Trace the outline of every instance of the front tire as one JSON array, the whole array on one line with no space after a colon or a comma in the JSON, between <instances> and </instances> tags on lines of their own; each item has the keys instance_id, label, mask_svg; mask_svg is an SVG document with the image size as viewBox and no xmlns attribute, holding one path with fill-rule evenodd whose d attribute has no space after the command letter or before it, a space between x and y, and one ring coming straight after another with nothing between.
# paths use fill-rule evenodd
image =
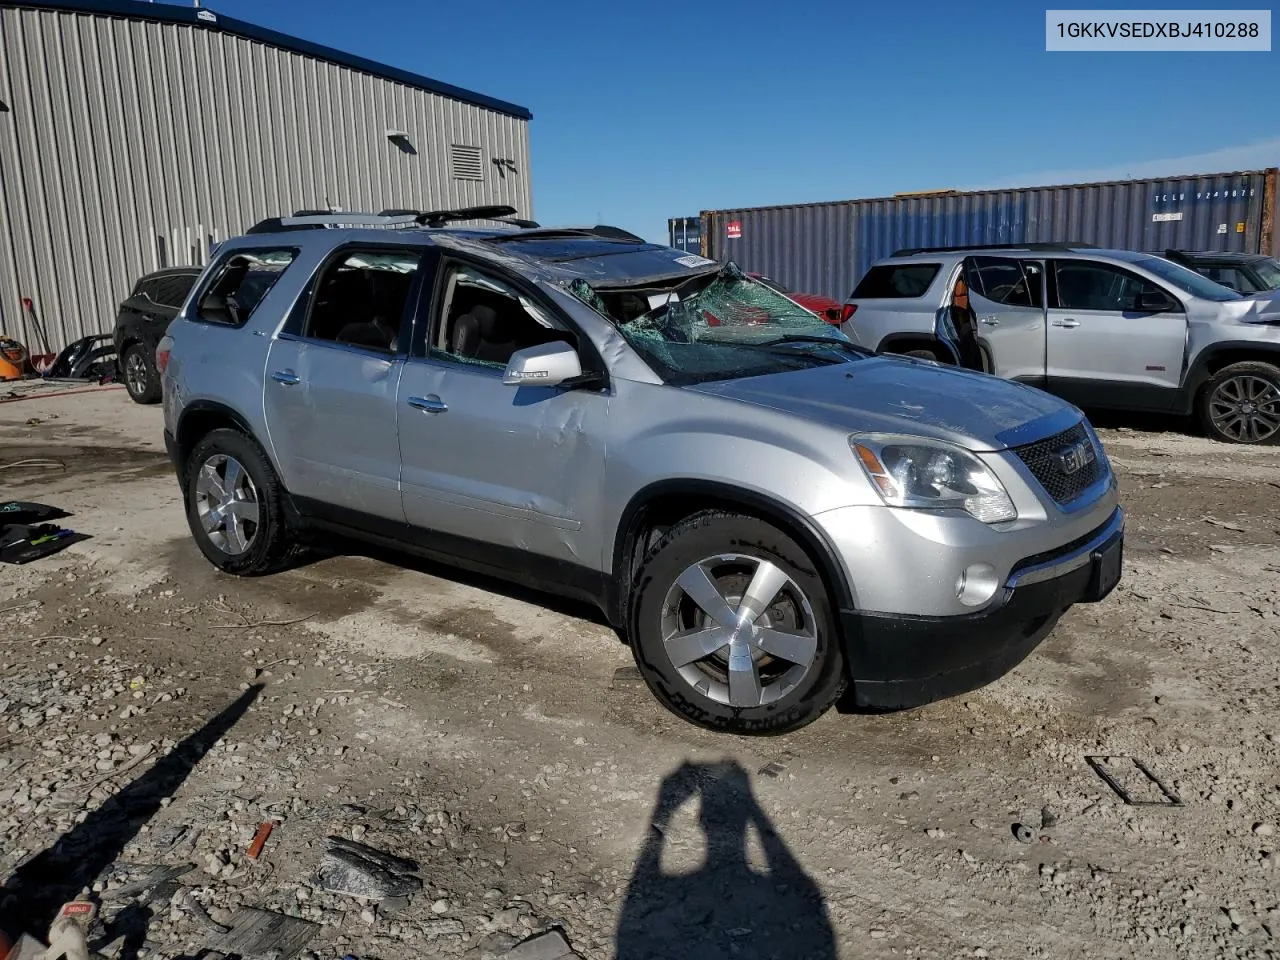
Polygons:
<instances>
[{"instance_id":1,"label":"front tire","mask_svg":"<svg viewBox=\"0 0 1280 960\"><path fill-rule=\"evenodd\" d=\"M650 690L668 709L694 724L717 731L769 736L793 731L819 718L839 697L848 683L836 625L824 582L806 552L786 534L760 519L731 513L709 512L692 516L672 527L646 557L638 574L632 606L631 641L636 662Z\"/></svg>"},{"instance_id":2,"label":"front tire","mask_svg":"<svg viewBox=\"0 0 1280 960\"><path fill-rule=\"evenodd\" d=\"M140 404L153 404L160 401L162 394L162 386L152 352L140 343L134 343L126 349L121 361L124 383L131 399Z\"/></svg>"},{"instance_id":3,"label":"front tire","mask_svg":"<svg viewBox=\"0 0 1280 960\"><path fill-rule=\"evenodd\" d=\"M1200 393L1198 411L1201 424L1209 436L1220 441L1239 444L1274 444L1280 441L1280 368L1269 363L1257 361L1245 361L1228 365L1214 374Z\"/></svg>"},{"instance_id":4,"label":"front tire","mask_svg":"<svg viewBox=\"0 0 1280 960\"><path fill-rule=\"evenodd\" d=\"M193 448L184 470L186 511L191 532L201 552L219 570L242 577L274 573L285 566L295 549L286 520L283 489L266 455L254 441L235 429L217 429L204 436Z\"/></svg>"}]
</instances>

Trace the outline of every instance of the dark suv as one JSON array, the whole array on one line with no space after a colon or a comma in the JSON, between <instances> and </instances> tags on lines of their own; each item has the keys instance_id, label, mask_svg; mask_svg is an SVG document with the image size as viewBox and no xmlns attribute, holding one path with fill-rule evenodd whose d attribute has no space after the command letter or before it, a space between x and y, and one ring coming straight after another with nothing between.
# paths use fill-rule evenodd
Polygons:
<instances>
[{"instance_id":1,"label":"dark suv","mask_svg":"<svg viewBox=\"0 0 1280 960\"><path fill-rule=\"evenodd\" d=\"M1165 258L1189 268L1224 286L1246 296L1280 289L1280 261L1265 255L1257 254L1218 252L1196 252L1167 249L1164 254Z\"/></svg>"},{"instance_id":2,"label":"dark suv","mask_svg":"<svg viewBox=\"0 0 1280 960\"><path fill-rule=\"evenodd\" d=\"M198 266L183 266L160 270L143 276L120 306L114 328L114 338L119 376L134 401L143 404L157 403L161 398L161 383L155 362L156 347L171 322L180 310L202 268Z\"/></svg>"}]
</instances>

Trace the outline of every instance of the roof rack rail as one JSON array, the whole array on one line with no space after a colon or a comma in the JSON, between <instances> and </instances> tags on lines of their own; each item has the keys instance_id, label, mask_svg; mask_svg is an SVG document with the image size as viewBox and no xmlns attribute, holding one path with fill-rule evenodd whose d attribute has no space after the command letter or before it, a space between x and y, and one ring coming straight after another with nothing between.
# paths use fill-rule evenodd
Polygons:
<instances>
[{"instance_id":1,"label":"roof rack rail","mask_svg":"<svg viewBox=\"0 0 1280 960\"><path fill-rule=\"evenodd\" d=\"M890 255L896 257L904 257L918 254L986 250L1015 250L1067 252L1076 249L1097 249L1094 244L1082 242L1033 242L1029 243L959 245L950 245L931 247L903 248Z\"/></svg>"},{"instance_id":2,"label":"roof rack rail","mask_svg":"<svg viewBox=\"0 0 1280 960\"><path fill-rule=\"evenodd\" d=\"M648 242L641 237L624 229L609 225L550 227L533 229L523 233L491 238L493 242L503 242L507 240L516 240L535 239L541 237L596 237L642 243Z\"/></svg>"},{"instance_id":3,"label":"roof rack rail","mask_svg":"<svg viewBox=\"0 0 1280 960\"><path fill-rule=\"evenodd\" d=\"M1193 267L1193 260L1182 251L1172 248L1167 248L1161 256L1177 264L1188 267Z\"/></svg>"},{"instance_id":4,"label":"roof rack rail","mask_svg":"<svg viewBox=\"0 0 1280 960\"><path fill-rule=\"evenodd\" d=\"M417 221L413 215L390 216L374 214L353 212L351 213L334 213L300 214L289 217L280 218L282 226L288 227L295 226L385 226L394 227L415 225Z\"/></svg>"},{"instance_id":5,"label":"roof rack rail","mask_svg":"<svg viewBox=\"0 0 1280 960\"><path fill-rule=\"evenodd\" d=\"M350 213L314 210L300 210L289 216L267 218L255 224L247 230L245 234L269 233L303 229L313 229L340 226L409 226L417 224L413 215L392 216L357 212Z\"/></svg>"},{"instance_id":6,"label":"roof rack rail","mask_svg":"<svg viewBox=\"0 0 1280 960\"><path fill-rule=\"evenodd\" d=\"M524 229L539 228L538 222L511 217L517 212L514 207L503 205L488 205L453 210L421 211L405 208L388 208L377 213L300 210L289 216L267 218L253 225L246 233L251 234L343 226L354 227L402 227L415 226L442 227L451 222L474 220L491 220Z\"/></svg>"},{"instance_id":7,"label":"roof rack rail","mask_svg":"<svg viewBox=\"0 0 1280 960\"><path fill-rule=\"evenodd\" d=\"M482 205L458 209L427 211L418 213L416 219L418 223L430 227L442 227L451 222L474 220L499 220L516 215L517 209L508 205Z\"/></svg>"},{"instance_id":8,"label":"roof rack rail","mask_svg":"<svg viewBox=\"0 0 1280 960\"><path fill-rule=\"evenodd\" d=\"M600 224L591 228L593 233L598 236L642 242L646 242L643 238L625 229L610 225Z\"/></svg>"}]
</instances>

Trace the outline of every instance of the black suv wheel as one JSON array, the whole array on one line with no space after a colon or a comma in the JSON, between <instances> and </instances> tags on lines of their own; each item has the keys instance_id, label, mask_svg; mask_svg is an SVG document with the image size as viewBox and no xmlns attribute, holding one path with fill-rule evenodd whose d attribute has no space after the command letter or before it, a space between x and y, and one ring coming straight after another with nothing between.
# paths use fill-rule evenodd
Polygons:
<instances>
[{"instance_id":1,"label":"black suv wheel","mask_svg":"<svg viewBox=\"0 0 1280 960\"><path fill-rule=\"evenodd\" d=\"M125 350L120 362L125 386L131 398L139 404L153 404L161 400L162 388L153 353L143 343L134 343Z\"/></svg>"},{"instance_id":2,"label":"black suv wheel","mask_svg":"<svg viewBox=\"0 0 1280 960\"><path fill-rule=\"evenodd\" d=\"M689 518L674 526L648 554L637 577L631 636L636 663L652 692L667 707L685 719L710 729L745 734L778 734L797 729L816 719L836 701L847 685L843 658L825 586L805 552L787 535L755 517L709 511Z\"/></svg>"}]
</instances>

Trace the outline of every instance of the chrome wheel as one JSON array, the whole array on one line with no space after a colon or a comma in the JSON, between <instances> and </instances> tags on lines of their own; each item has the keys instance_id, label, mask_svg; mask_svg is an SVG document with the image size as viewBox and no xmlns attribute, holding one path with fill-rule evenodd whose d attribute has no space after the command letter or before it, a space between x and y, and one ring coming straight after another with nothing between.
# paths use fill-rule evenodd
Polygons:
<instances>
[{"instance_id":1,"label":"chrome wheel","mask_svg":"<svg viewBox=\"0 0 1280 960\"><path fill-rule=\"evenodd\" d=\"M125 383L132 396L139 397L146 393L148 386L148 373L144 357L139 350L135 349L128 353L125 363Z\"/></svg>"},{"instance_id":2,"label":"chrome wheel","mask_svg":"<svg viewBox=\"0 0 1280 960\"><path fill-rule=\"evenodd\" d=\"M1217 385L1210 398L1208 410L1213 427L1224 436L1238 442L1254 443L1268 440L1280 430L1280 391L1274 383L1264 377L1242 373L1228 378Z\"/></svg>"},{"instance_id":3,"label":"chrome wheel","mask_svg":"<svg viewBox=\"0 0 1280 960\"><path fill-rule=\"evenodd\" d=\"M247 471L239 461L224 454L215 454L203 462L196 477L195 490L196 509L203 529L211 543L219 550L228 555L240 555L249 550L257 536L260 513L258 491Z\"/></svg>"},{"instance_id":4,"label":"chrome wheel","mask_svg":"<svg viewBox=\"0 0 1280 960\"><path fill-rule=\"evenodd\" d=\"M730 554L710 557L686 568L667 593L663 609L661 631L664 651L683 678L708 699L735 707L755 707L775 702L796 686L814 666L818 643L816 622L809 600L793 579L771 561L744 555Z\"/></svg>"}]
</instances>

